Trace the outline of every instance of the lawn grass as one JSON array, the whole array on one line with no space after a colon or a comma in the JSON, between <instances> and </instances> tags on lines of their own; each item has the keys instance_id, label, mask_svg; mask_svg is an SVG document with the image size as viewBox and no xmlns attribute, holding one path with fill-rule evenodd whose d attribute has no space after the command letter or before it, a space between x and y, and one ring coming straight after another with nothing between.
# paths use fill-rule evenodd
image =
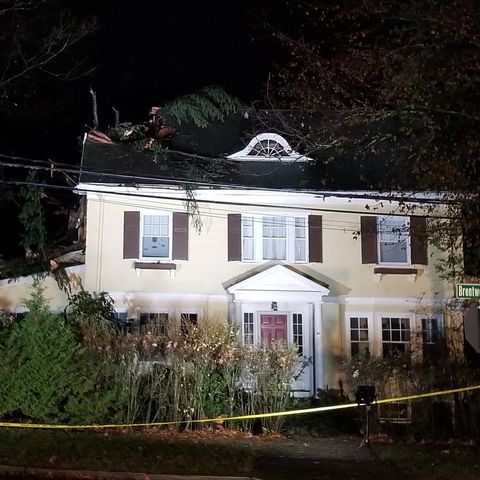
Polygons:
<instances>
[{"instance_id":1,"label":"lawn grass","mask_svg":"<svg viewBox=\"0 0 480 480\"><path fill-rule=\"evenodd\" d=\"M251 472L253 461L253 450L246 445L239 445L213 438L197 438L193 435L186 438L173 433L139 432L75 432L36 430L7 430L0 430L0 464L65 469L144 472L149 473L208 475L224 475L241 476Z\"/></svg>"},{"instance_id":2,"label":"lawn grass","mask_svg":"<svg viewBox=\"0 0 480 480\"><path fill-rule=\"evenodd\" d=\"M471 480L480 478L480 459L478 446L472 445L463 445L459 443L438 444L380 445L376 445L372 447L382 462L394 465L408 473L408 477L417 480L450 480L454 479Z\"/></svg>"}]
</instances>

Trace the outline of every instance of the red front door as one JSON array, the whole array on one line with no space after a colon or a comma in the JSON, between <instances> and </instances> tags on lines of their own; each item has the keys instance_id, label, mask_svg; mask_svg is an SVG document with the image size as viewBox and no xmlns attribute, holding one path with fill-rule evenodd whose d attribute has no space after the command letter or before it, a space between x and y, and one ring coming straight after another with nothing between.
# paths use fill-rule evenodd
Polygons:
<instances>
[{"instance_id":1,"label":"red front door","mask_svg":"<svg viewBox=\"0 0 480 480\"><path fill-rule=\"evenodd\" d=\"M287 315L275 315L265 314L261 316L261 338L262 344L266 345L270 344L274 340L280 340L287 341Z\"/></svg>"}]
</instances>

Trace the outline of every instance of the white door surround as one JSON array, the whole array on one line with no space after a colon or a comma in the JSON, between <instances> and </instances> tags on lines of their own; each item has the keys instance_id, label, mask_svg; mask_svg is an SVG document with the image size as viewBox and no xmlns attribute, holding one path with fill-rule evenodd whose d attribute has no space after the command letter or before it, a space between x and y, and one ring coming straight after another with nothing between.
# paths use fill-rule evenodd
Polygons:
<instances>
[{"instance_id":1,"label":"white door surround","mask_svg":"<svg viewBox=\"0 0 480 480\"><path fill-rule=\"evenodd\" d=\"M323 284L288 266L277 264L236 283L226 289L233 298L233 314L235 323L241 327L243 332L244 316L248 314L253 321L253 341L254 345L260 345L262 333L261 318L276 315L287 317L287 342L296 343L299 333L298 324L301 323L301 333L303 353L304 357L311 359L311 363L292 386L298 396L311 396L320 388L324 388L324 357L322 320L321 316L323 297L329 294L329 289Z\"/></svg>"}]
</instances>

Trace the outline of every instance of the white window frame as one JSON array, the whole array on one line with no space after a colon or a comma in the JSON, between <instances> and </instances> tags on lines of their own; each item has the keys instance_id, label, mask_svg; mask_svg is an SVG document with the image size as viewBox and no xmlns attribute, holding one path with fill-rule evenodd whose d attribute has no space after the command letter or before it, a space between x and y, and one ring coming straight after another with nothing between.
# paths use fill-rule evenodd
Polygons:
<instances>
[{"instance_id":1,"label":"white window frame","mask_svg":"<svg viewBox=\"0 0 480 480\"><path fill-rule=\"evenodd\" d=\"M257 337L256 339L257 331L257 321L255 312L251 311L242 312L242 319L241 317L242 323L241 328L242 342L242 346L253 347L257 345ZM251 335L252 343L246 343L245 340L246 338L245 323L246 316L251 316L252 331L247 334Z\"/></svg>"},{"instance_id":2,"label":"white window frame","mask_svg":"<svg viewBox=\"0 0 480 480\"><path fill-rule=\"evenodd\" d=\"M407 424L411 423L412 419L412 410L410 401L406 401L402 402L397 402L382 404L378 404L378 416L380 423L403 424ZM406 416L403 417L387 415L388 410L392 405L399 406L403 406L406 410Z\"/></svg>"},{"instance_id":3,"label":"white window frame","mask_svg":"<svg viewBox=\"0 0 480 480\"><path fill-rule=\"evenodd\" d=\"M266 213L242 214L241 219L241 234L242 262L257 263L272 261L273 260L263 258L263 224L264 218L273 217L280 217L285 218L286 234L286 258L277 260L291 263L304 264L309 262L309 231L308 214L304 213L281 213L274 213ZM305 225L305 235L304 239L305 245L305 260L295 260L295 247L297 239L295 235L296 225L296 218L300 218L304 219ZM248 259L244 258L244 218L251 218L253 221L253 259Z\"/></svg>"},{"instance_id":4,"label":"white window frame","mask_svg":"<svg viewBox=\"0 0 480 480\"><path fill-rule=\"evenodd\" d=\"M399 266L411 265L411 246L410 223L410 218L407 216L401 216L381 215L377 217L377 241L378 265ZM406 240L406 261L399 262L385 261L382 260L382 254L381 250L382 236L381 230L380 228L381 222L392 218L397 219L403 219L405 227L407 233Z\"/></svg>"},{"instance_id":5,"label":"white window frame","mask_svg":"<svg viewBox=\"0 0 480 480\"><path fill-rule=\"evenodd\" d=\"M368 313L352 313L348 312L346 316L346 327L347 347L348 357L352 358L351 346L352 342L361 342L358 340L352 340L351 335L351 319L354 318L360 319L361 318L366 318L367 320L368 341L370 358L371 357L375 356L375 345L374 326L374 322L372 314Z\"/></svg>"},{"instance_id":6,"label":"white window frame","mask_svg":"<svg viewBox=\"0 0 480 480\"><path fill-rule=\"evenodd\" d=\"M419 341L418 350L419 348L418 356L423 357L423 349L424 345L423 338L422 319L433 319L437 320L438 334L439 335L438 342L443 338L445 333L444 328L444 315L441 313L435 313L433 314L417 314L415 319L416 325L416 333L419 337ZM426 344L434 344L434 342L429 342Z\"/></svg>"},{"instance_id":7,"label":"white window frame","mask_svg":"<svg viewBox=\"0 0 480 480\"><path fill-rule=\"evenodd\" d=\"M350 320L352 318L367 318L368 326L368 338L370 357L375 357L378 353L375 331L375 321L372 313L368 312L347 312L345 315L345 328L346 336L345 334L347 345L346 344L347 357L352 359L351 350L351 345L352 341L351 337Z\"/></svg>"},{"instance_id":8,"label":"white window frame","mask_svg":"<svg viewBox=\"0 0 480 480\"><path fill-rule=\"evenodd\" d=\"M411 313L393 312L381 312L376 315L376 323L378 327L377 341L378 343L378 356L381 358L388 358L383 356L383 343L404 343L409 345L409 350L405 354L413 358L415 354L414 349L415 344L413 340L415 332L415 315ZM384 342L383 337L382 318L405 318L409 320L409 328L410 338L409 342L395 341Z\"/></svg>"},{"instance_id":9,"label":"white window frame","mask_svg":"<svg viewBox=\"0 0 480 480\"><path fill-rule=\"evenodd\" d=\"M139 251L139 259L143 261L168 261L172 260L173 244L173 216L172 212L168 212L155 210L141 210L140 214ZM145 216L150 216L157 216L168 217L169 221L169 251L168 256L164 257L145 256L143 254L143 242L144 222Z\"/></svg>"},{"instance_id":10,"label":"white window frame","mask_svg":"<svg viewBox=\"0 0 480 480\"><path fill-rule=\"evenodd\" d=\"M140 322L142 314L143 315L149 315L147 316L154 315L158 316L161 315L165 315L166 317L167 324L164 325L165 332L163 333L168 333L166 332L168 325L168 324L171 320L171 317L170 312L163 310L158 310L152 309L148 311L140 311L139 314L138 321Z\"/></svg>"},{"instance_id":11,"label":"white window frame","mask_svg":"<svg viewBox=\"0 0 480 480\"><path fill-rule=\"evenodd\" d=\"M297 311L293 311L290 315L291 331L291 340L287 338L287 342L290 343L298 348L298 344L296 341L296 336L301 338L301 352L299 349L299 354L302 358L305 354L306 349L305 340L306 340L305 315L301 312ZM299 325L301 326L301 333L295 333L295 326ZM297 317L297 321L300 316L300 323L295 324L294 319L295 314ZM287 323L289 320L287 316Z\"/></svg>"},{"instance_id":12,"label":"white window frame","mask_svg":"<svg viewBox=\"0 0 480 480\"><path fill-rule=\"evenodd\" d=\"M226 158L233 160L239 160L244 162L253 161L259 161L266 162L279 161L291 163L306 162L310 161L313 159L300 154L292 149L286 140L280 135L273 133L262 133L251 139L247 146L241 150L230 155ZM275 152L268 154L259 144L266 141L268 144L277 145L281 148L275 148ZM257 149L262 153L253 151Z\"/></svg>"},{"instance_id":13,"label":"white window frame","mask_svg":"<svg viewBox=\"0 0 480 480\"><path fill-rule=\"evenodd\" d=\"M383 358L382 318L408 318L410 322L410 347L409 354L412 360L417 361L421 361L423 354L422 318L433 318L437 320L440 338L444 335L444 317L443 313L421 314L409 312L380 312L374 314L370 312L346 312L344 324L345 326L345 336L346 341L345 350L347 358L352 358L351 353L351 339L350 318L367 318L368 322L368 329L370 356L373 357Z\"/></svg>"}]
</instances>

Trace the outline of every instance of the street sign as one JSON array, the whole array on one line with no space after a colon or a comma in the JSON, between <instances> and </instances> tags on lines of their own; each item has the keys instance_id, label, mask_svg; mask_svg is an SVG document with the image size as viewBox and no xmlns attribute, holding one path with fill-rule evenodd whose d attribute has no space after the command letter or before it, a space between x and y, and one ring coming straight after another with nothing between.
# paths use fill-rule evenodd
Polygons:
<instances>
[{"instance_id":1,"label":"street sign","mask_svg":"<svg viewBox=\"0 0 480 480\"><path fill-rule=\"evenodd\" d=\"M456 284L456 297L466 299L480 299L480 284Z\"/></svg>"}]
</instances>

